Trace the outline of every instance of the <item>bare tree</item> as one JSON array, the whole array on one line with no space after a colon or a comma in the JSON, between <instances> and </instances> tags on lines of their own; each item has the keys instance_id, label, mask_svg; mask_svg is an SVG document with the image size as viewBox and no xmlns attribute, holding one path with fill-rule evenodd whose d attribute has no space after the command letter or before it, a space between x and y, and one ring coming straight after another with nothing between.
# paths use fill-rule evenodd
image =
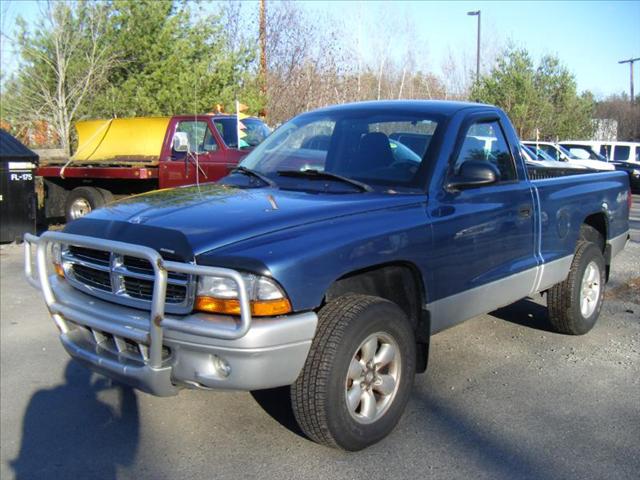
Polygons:
<instances>
[{"instance_id":1,"label":"bare tree","mask_svg":"<svg viewBox=\"0 0 640 480\"><path fill-rule=\"evenodd\" d=\"M637 95L635 104L630 103L628 94L624 93L620 95L612 95L597 103L596 108L595 117L599 119L614 119L617 123L617 140L624 141L640 141L640 102L638 102L639 97Z\"/></svg>"},{"instance_id":2,"label":"bare tree","mask_svg":"<svg viewBox=\"0 0 640 480\"><path fill-rule=\"evenodd\" d=\"M346 67L348 52L339 45L338 37L342 34L337 25L322 16L308 19L308 13L292 2L271 3L267 13L267 59L268 63L267 86L268 105L267 109L270 123L278 124L303 111L339 102L349 101Z\"/></svg>"},{"instance_id":3,"label":"bare tree","mask_svg":"<svg viewBox=\"0 0 640 480\"><path fill-rule=\"evenodd\" d=\"M450 48L447 55L443 61L442 66L442 76L445 88L444 95L444 99L459 100L468 98L471 86L471 73L469 57L464 53L456 55Z\"/></svg>"},{"instance_id":4,"label":"bare tree","mask_svg":"<svg viewBox=\"0 0 640 480\"><path fill-rule=\"evenodd\" d=\"M17 77L10 81L7 91L10 100L6 106L7 113L16 122L24 124L43 120L48 123L60 139L61 146L69 156L71 148L71 128L82 106L92 91L105 81L109 72L119 61L104 40L104 31L106 24L106 11L101 4L92 4L65 1L57 2L50 1L45 4L41 22L32 33L23 26L21 36L16 40L23 64Z\"/></svg>"}]
</instances>

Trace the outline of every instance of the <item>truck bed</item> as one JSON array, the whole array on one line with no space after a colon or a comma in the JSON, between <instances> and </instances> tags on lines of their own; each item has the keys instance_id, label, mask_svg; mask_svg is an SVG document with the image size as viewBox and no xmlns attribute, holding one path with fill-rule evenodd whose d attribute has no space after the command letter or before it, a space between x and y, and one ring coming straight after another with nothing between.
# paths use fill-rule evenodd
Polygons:
<instances>
[{"instance_id":1,"label":"truck bed","mask_svg":"<svg viewBox=\"0 0 640 480\"><path fill-rule=\"evenodd\" d=\"M42 167L46 166L55 167L62 167L67 164L76 168L92 168L99 167L103 168L118 167L156 167L159 163L159 155L123 155L101 160L90 160L75 158L69 164L69 157L65 155L63 149L39 149L34 151L39 155L39 165Z\"/></svg>"}]
</instances>

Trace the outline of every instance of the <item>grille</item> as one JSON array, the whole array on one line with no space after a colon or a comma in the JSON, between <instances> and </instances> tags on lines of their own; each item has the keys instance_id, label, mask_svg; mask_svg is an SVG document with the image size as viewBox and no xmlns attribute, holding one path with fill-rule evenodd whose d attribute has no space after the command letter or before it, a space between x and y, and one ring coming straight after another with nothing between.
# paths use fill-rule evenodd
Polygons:
<instances>
[{"instance_id":1,"label":"grille","mask_svg":"<svg viewBox=\"0 0 640 480\"><path fill-rule=\"evenodd\" d=\"M95 344L97 346L117 356L123 356L133 361L143 364L149 360L149 346L124 337L117 336L108 332L102 331L70 322L75 329L82 329ZM171 349L163 345L162 350L162 359L165 360L171 356Z\"/></svg>"},{"instance_id":2,"label":"grille","mask_svg":"<svg viewBox=\"0 0 640 480\"><path fill-rule=\"evenodd\" d=\"M118 303L139 308L150 309L154 286L154 271L150 262L143 258L121 255L106 251L82 247L70 246L63 252L63 261L67 277L73 286L86 292L104 299ZM166 301L165 310L170 313L188 313L192 307L195 284L191 275L174 272L169 272L166 293Z\"/></svg>"},{"instance_id":3,"label":"grille","mask_svg":"<svg viewBox=\"0 0 640 480\"><path fill-rule=\"evenodd\" d=\"M151 281L139 279L131 277L124 277L123 280L124 288L127 294L133 298L151 301L153 292L154 283ZM166 303L179 303L183 302L186 296L186 286L183 286L168 284L166 291Z\"/></svg>"},{"instance_id":4,"label":"grille","mask_svg":"<svg viewBox=\"0 0 640 480\"><path fill-rule=\"evenodd\" d=\"M148 260L140 258L128 256L124 256L123 261L125 267L131 271L142 274L153 276L154 272L152 267ZM169 272L168 278L173 279L187 281L189 276L185 274L174 272Z\"/></svg>"},{"instance_id":5,"label":"grille","mask_svg":"<svg viewBox=\"0 0 640 480\"><path fill-rule=\"evenodd\" d=\"M76 264L72 266L73 273L76 279L91 287L110 292L112 291L111 277L109 272L99 270L85 266L85 265Z\"/></svg>"},{"instance_id":6,"label":"grille","mask_svg":"<svg viewBox=\"0 0 640 480\"><path fill-rule=\"evenodd\" d=\"M110 252L91 249L83 247L70 246L69 251L72 255L81 260L106 266L110 266L110 259L111 255Z\"/></svg>"}]
</instances>

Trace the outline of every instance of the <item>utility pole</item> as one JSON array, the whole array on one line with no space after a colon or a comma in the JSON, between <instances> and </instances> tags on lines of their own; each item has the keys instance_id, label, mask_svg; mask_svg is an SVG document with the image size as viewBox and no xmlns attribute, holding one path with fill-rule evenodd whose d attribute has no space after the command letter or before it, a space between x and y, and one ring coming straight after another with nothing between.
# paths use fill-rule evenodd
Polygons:
<instances>
[{"instance_id":1,"label":"utility pole","mask_svg":"<svg viewBox=\"0 0 640 480\"><path fill-rule=\"evenodd\" d=\"M634 75L633 68L634 62L639 61L640 57L635 57L637 58L631 58L626 60L622 60L618 62L620 64L629 63L630 67L630 100L631 104L634 104L635 100L634 93Z\"/></svg>"},{"instance_id":2,"label":"utility pole","mask_svg":"<svg viewBox=\"0 0 640 480\"><path fill-rule=\"evenodd\" d=\"M480 73L480 54L481 32L481 10L471 11L467 12L467 15L472 16L477 16L477 42L476 63L476 83L480 82L479 81Z\"/></svg>"},{"instance_id":3,"label":"utility pole","mask_svg":"<svg viewBox=\"0 0 640 480\"><path fill-rule=\"evenodd\" d=\"M261 52L260 53L260 86L263 99L266 99L267 91L267 65L266 48L267 44L266 19L266 0L260 0L259 25L259 40ZM267 112L265 106L260 113L262 117L266 117Z\"/></svg>"}]
</instances>

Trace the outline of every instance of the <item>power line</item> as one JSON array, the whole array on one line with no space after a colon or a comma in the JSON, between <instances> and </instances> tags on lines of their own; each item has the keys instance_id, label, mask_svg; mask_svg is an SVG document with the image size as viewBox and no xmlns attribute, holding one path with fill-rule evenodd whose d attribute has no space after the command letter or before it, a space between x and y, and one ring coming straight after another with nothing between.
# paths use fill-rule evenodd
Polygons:
<instances>
[{"instance_id":1,"label":"power line","mask_svg":"<svg viewBox=\"0 0 640 480\"><path fill-rule=\"evenodd\" d=\"M630 69L630 100L632 104L633 104L635 100L634 93L634 77L633 68L634 62L639 61L640 57L635 57L637 58L632 58L625 60L618 61L619 64L629 63Z\"/></svg>"}]
</instances>

